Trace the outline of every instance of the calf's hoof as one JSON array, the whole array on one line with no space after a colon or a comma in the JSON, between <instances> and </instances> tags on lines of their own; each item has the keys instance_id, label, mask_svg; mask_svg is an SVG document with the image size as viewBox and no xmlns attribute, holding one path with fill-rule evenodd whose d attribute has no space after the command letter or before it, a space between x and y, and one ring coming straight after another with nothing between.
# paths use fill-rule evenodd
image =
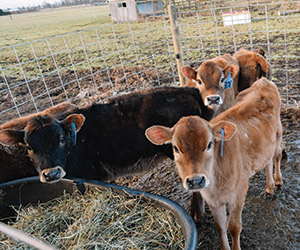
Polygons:
<instances>
[{"instance_id":1,"label":"calf's hoof","mask_svg":"<svg viewBox=\"0 0 300 250\"><path fill-rule=\"evenodd\" d=\"M270 187L267 187L265 191L266 193L267 194L274 195L274 186Z\"/></svg>"},{"instance_id":2,"label":"calf's hoof","mask_svg":"<svg viewBox=\"0 0 300 250\"><path fill-rule=\"evenodd\" d=\"M282 160L287 160L287 153L285 147L282 151Z\"/></svg>"},{"instance_id":3,"label":"calf's hoof","mask_svg":"<svg viewBox=\"0 0 300 250\"><path fill-rule=\"evenodd\" d=\"M282 178L277 178L279 179L275 179L275 184L277 188L279 188L284 185L283 184Z\"/></svg>"}]
</instances>

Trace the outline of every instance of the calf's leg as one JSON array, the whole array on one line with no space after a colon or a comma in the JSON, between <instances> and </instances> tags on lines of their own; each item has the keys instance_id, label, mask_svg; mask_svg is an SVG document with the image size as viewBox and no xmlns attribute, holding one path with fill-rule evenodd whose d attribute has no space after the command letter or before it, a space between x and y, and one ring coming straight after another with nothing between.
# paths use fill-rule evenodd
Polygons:
<instances>
[{"instance_id":1,"label":"calf's leg","mask_svg":"<svg viewBox=\"0 0 300 250\"><path fill-rule=\"evenodd\" d=\"M219 235L221 246L221 250L230 250L230 248L227 235L227 224L226 207L227 206L223 205L219 207L214 207L210 206L210 209L214 217L215 224Z\"/></svg>"},{"instance_id":2,"label":"calf's leg","mask_svg":"<svg viewBox=\"0 0 300 250\"><path fill-rule=\"evenodd\" d=\"M205 212L204 204L205 204L203 199L200 193L201 192L193 192L192 195L191 204L190 213L195 222L196 223L200 223L202 220L203 216Z\"/></svg>"},{"instance_id":3,"label":"calf's leg","mask_svg":"<svg viewBox=\"0 0 300 250\"><path fill-rule=\"evenodd\" d=\"M242 211L244 204L246 193L243 197L242 193L240 196L239 194L238 200L233 204L229 204L230 212L228 223L228 229L231 235L232 239L232 249L235 250L240 250L240 235L242 228L242 221L241 219Z\"/></svg>"},{"instance_id":4,"label":"calf's leg","mask_svg":"<svg viewBox=\"0 0 300 250\"><path fill-rule=\"evenodd\" d=\"M274 188L275 186L273 176L273 160L271 159L267 164L265 168L266 172L266 193L270 194L274 194Z\"/></svg>"},{"instance_id":5,"label":"calf's leg","mask_svg":"<svg viewBox=\"0 0 300 250\"><path fill-rule=\"evenodd\" d=\"M280 166L281 161L282 157L282 147L280 147L282 146L278 147L275 153L274 159L275 167L275 185L278 186L282 186L283 184L281 171Z\"/></svg>"}]
</instances>

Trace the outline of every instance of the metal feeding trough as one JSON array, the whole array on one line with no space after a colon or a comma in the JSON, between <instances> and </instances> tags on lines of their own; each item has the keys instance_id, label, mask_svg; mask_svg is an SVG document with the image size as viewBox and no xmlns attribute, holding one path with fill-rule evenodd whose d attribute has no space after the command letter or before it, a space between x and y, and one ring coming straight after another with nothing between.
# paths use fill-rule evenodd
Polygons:
<instances>
[{"instance_id":1,"label":"metal feeding trough","mask_svg":"<svg viewBox=\"0 0 300 250\"><path fill-rule=\"evenodd\" d=\"M15 213L11 206L17 206L21 205L25 206L30 203L33 204L37 204L41 202L45 202L65 194L63 192L72 193L78 190L82 193L88 188L92 188L95 187L101 190L111 188L116 191L124 190L132 195L140 196L142 195L154 201L159 206L172 211L181 226L185 241L185 249L188 250L196 249L197 241L197 231L193 220L181 206L171 200L161 196L135 190L120 186L93 180L79 179L80 178L72 179L63 179L57 183L51 184L41 183L38 177L29 177L0 184L0 219L4 221L15 216ZM0 230L9 236L13 236L14 238L22 241L39 249L45 249L45 247L38 248L38 242L33 242L35 239L2 223L0 225ZM56 249L49 246L49 249Z\"/></svg>"}]
</instances>

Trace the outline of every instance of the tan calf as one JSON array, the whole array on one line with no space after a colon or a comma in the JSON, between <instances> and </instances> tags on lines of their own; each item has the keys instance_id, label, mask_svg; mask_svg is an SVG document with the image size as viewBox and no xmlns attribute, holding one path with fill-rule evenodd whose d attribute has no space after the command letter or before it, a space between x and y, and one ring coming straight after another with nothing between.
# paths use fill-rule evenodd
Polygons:
<instances>
[{"instance_id":1,"label":"tan calf","mask_svg":"<svg viewBox=\"0 0 300 250\"><path fill-rule=\"evenodd\" d=\"M261 78L248 89L242 92L238 97L235 105L209 122L197 116L190 116L181 118L178 123L171 128L160 126L152 126L146 130L146 136L153 143L159 145L171 143L173 147L175 161L184 186L188 190L195 192L200 191L202 196L207 203L214 217L221 243L221 249L230 249L227 237L227 226L232 238L232 249L240 249L240 233L242 228L241 215L249 183L248 178L265 167L266 171L266 192L272 194L276 185L282 185L282 176L280 170L282 128L280 118L280 97L276 86L265 78ZM273 177L273 159L275 163L275 183ZM226 210L226 204L229 208L229 218L227 221Z\"/></svg>"},{"instance_id":2,"label":"tan calf","mask_svg":"<svg viewBox=\"0 0 300 250\"><path fill-rule=\"evenodd\" d=\"M188 80L186 86L198 88L200 92L205 105L209 108L215 111L215 114L218 114L229 108L234 104L235 98L238 93L238 87L239 65L237 59L226 53L225 55L214 58L203 62L197 70L197 71L190 67L183 67L182 70L183 73ZM227 84L231 81L231 86Z\"/></svg>"},{"instance_id":3,"label":"tan calf","mask_svg":"<svg viewBox=\"0 0 300 250\"><path fill-rule=\"evenodd\" d=\"M261 77L265 77L271 80L271 67L270 65L264 57L265 53L262 49L256 49L252 51L250 51L244 48L240 48L233 56L238 60L240 68L238 87L238 90L241 91L247 88L248 88L256 81Z\"/></svg>"}]
</instances>

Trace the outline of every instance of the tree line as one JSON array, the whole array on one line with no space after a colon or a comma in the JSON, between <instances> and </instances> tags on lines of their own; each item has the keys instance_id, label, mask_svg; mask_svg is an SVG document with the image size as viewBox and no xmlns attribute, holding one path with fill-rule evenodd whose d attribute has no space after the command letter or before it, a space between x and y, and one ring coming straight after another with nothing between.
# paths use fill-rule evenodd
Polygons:
<instances>
[{"instance_id":1,"label":"tree line","mask_svg":"<svg viewBox=\"0 0 300 250\"><path fill-rule=\"evenodd\" d=\"M57 2L53 3L49 3L46 1L45 1L40 5L28 7L19 7L18 10L7 9L7 11L0 9L0 16L4 15L8 15L16 13L29 12L37 11L41 9L50 8L55 8L68 6L81 5L85 4L88 5L88 4L95 5L103 4L108 2L108 0L59 0Z\"/></svg>"}]
</instances>

